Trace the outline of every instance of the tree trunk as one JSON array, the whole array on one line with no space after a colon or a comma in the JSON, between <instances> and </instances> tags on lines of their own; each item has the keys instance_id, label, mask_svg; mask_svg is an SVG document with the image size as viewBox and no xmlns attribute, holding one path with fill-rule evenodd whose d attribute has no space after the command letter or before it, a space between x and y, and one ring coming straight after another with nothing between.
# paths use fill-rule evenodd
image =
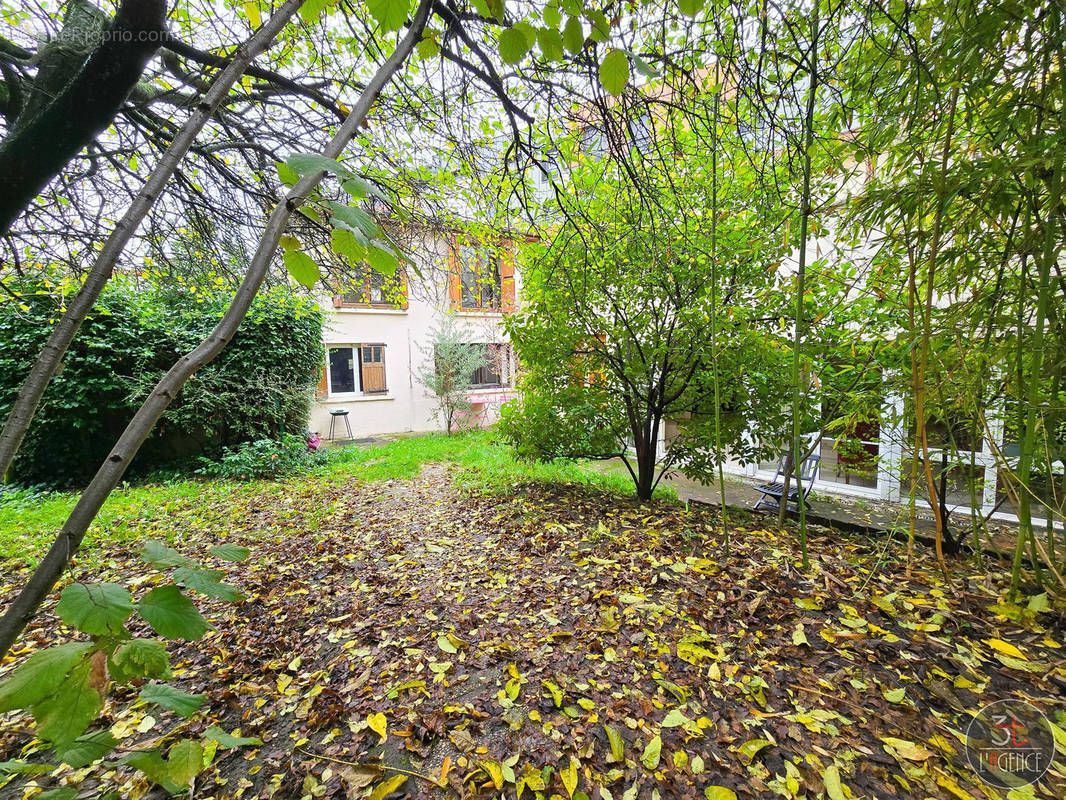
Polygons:
<instances>
[{"instance_id":1,"label":"tree trunk","mask_svg":"<svg viewBox=\"0 0 1066 800\"><path fill-rule=\"evenodd\" d=\"M200 104L178 132L150 176L105 243L86 279L54 328L19 390L0 435L0 478L7 475L42 398L69 346L111 275L115 263L208 120L227 96L230 88L241 76L252 60L268 48L275 37L305 0L287 0L269 20L243 45L214 81Z\"/></svg>"},{"instance_id":2,"label":"tree trunk","mask_svg":"<svg viewBox=\"0 0 1066 800\"><path fill-rule=\"evenodd\" d=\"M6 656L17 637L52 589L81 543L87 529L158 420L185 383L194 373L216 357L235 334L264 280L290 217L325 175L318 173L303 176L273 210L244 280L220 322L204 341L177 362L159 382L134 416L111 452L79 499L53 544L27 583L11 603L0 621L0 659ZM348 116L321 154L332 159L339 157L366 117L378 94L405 61L421 37L433 0L421 0L407 33L390 56L376 71Z\"/></svg>"},{"instance_id":3,"label":"tree trunk","mask_svg":"<svg viewBox=\"0 0 1066 800\"><path fill-rule=\"evenodd\" d=\"M0 195L0 234L5 233L16 218L63 168L112 121L128 94L136 84L150 58L166 39L165 0L123 0L106 35L76 75L53 100L37 110L31 109L0 145L0 175L5 189Z\"/></svg>"},{"instance_id":4,"label":"tree trunk","mask_svg":"<svg viewBox=\"0 0 1066 800\"><path fill-rule=\"evenodd\" d=\"M1028 381L1018 464L1016 473L1020 488L1018 500L1019 531L1013 560L1010 593L1012 598L1016 597L1021 583L1021 565L1026 539L1032 539L1034 549L1037 545L1032 523L1030 479L1036 441L1037 407L1040 403L1040 386L1044 363L1044 337L1050 294L1050 275L1052 262L1056 259L1059 245L1056 235L1057 224L1062 198L1062 177L1063 163L1061 137L1066 134L1066 85L1059 76L1060 90L1064 93L1060 99L1059 154L1052 165L1047 202L1047 217L1043 250L1039 265L1037 298L1033 336L1027 349L1033 354L1028 373ZM1052 34L1058 39L1061 25L1060 12L1057 5L1051 13ZM1058 51L1061 60L1066 51L1060 44ZM1039 568L1034 558L1034 567Z\"/></svg>"},{"instance_id":5,"label":"tree trunk","mask_svg":"<svg viewBox=\"0 0 1066 800\"><path fill-rule=\"evenodd\" d=\"M801 405L803 398L800 385L801 348L804 334L803 322L808 228L811 209L811 149L813 145L814 114L818 84L819 5L815 3L812 25L813 34L811 41L808 88L804 121L803 174L801 205L801 223L796 293L796 313L793 350L792 446L791 469L786 472L784 488L779 511L779 525L783 525L788 504L789 478L792 474L796 477L802 564L804 570L809 569L805 506L801 475L804 456L802 444Z\"/></svg>"}]
</instances>

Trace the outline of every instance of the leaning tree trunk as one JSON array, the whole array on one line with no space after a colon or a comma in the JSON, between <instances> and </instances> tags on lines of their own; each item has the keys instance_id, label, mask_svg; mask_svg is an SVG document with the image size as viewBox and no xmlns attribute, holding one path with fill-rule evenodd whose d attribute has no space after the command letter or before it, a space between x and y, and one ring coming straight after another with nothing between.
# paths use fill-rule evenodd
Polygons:
<instances>
[{"instance_id":1,"label":"leaning tree trunk","mask_svg":"<svg viewBox=\"0 0 1066 800\"><path fill-rule=\"evenodd\" d=\"M303 176L272 211L247 273L224 316L205 340L178 361L159 382L134 416L84 492L48 552L0 620L0 659L5 657L18 635L33 617L79 547L89 526L160 417L189 378L218 355L235 334L264 280L290 217L323 178L322 172ZM421 0L408 31L387 60L380 66L364 89L349 115L321 154L336 160L361 126L378 94L408 57L421 37L433 0Z\"/></svg>"},{"instance_id":2,"label":"leaning tree trunk","mask_svg":"<svg viewBox=\"0 0 1066 800\"><path fill-rule=\"evenodd\" d=\"M29 105L15 122L10 133L0 145L0 169L4 190L0 195L0 234L5 233L13 222L59 172L112 121L124 101L141 76L149 60L166 39L165 0L123 0L108 31L101 31L101 41L81 67L49 103Z\"/></svg>"},{"instance_id":3,"label":"leaning tree trunk","mask_svg":"<svg viewBox=\"0 0 1066 800\"><path fill-rule=\"evenodd\" d=\"M194 112L178 132L144 185L105 243L86 279L54 328L19 390L0 435L0 478L7 475L44 394L71 342L105 286L119 257L204 126L228 95L229 90L256 57L267 49L273 40L305 0L287 0L269 20L240 48L212 84Z\"/></svg>"}]
</instances>

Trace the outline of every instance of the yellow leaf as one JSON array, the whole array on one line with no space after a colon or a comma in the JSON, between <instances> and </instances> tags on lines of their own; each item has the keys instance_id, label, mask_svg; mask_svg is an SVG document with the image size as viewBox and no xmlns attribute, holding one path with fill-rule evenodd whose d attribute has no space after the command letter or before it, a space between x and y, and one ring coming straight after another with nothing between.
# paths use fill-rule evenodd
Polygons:
<instances>
[{"instance_id":1,"label":"yellow leaf","mask_svg":"<svg viewBox=\"0 0 1066 800\"><path fill-rule=\"evenodd\" d=\"M737 800L738 796L732 789L718 785L706 787L704 791L705 797L709 800Z\"/></svg>"},{"instance_id":2,"label":"yellow leaf","mask_svg":"<svg viewBox=\"0 0 1066 800\"><path fill-rule=\"evenodd\" d=\"M822 777L827 796L832 800L847 800L843 790L838 768L834 765L831 765L824 770Z\"/></svg>"},{"instance_id":3,"label":"yellow leaf","mask_svg":"<svg viewBox=\"0 0 1066 800\"><path fill-rule=\"evenodd\" d=\"M369 796L369 800L381 800L401 786L407 779L407 775L396 775L378 784Z\"/></svg>"},{"instance_id":4,"label":"yellow leaf","mask_svg":"<svg viewBox=\"0 0 1066 800\"><path fill-rule=\"evenodd\" d=\"M739 746L732 749L741 755L746 765L751 764L758 753L763 749L774 744L770 741L765 739L753 739L745 742Z\"/></svg>"},{"instance_id":5,"label":"yellow leaf","mask_svg":"<svg viewBox=\"0 0 1066 800\"><path fill-rule=\"evenodd\" d=\"M922 761L931 757L934 753L923 746L912 742L892 737L880 737L882 741L902 757L914 761Z\"/></svg>"},{"instance_id":6,"label":"yellow leaf","mask_svg":"<svg viewBox=\"0 0 1066 800\"><path fill-rule=\"evenodd\" d=\"M611 757L609 761L622 763L624 759L624 742L619 732L611 725L605 724L604 727L606 733L611 747Z\"/></svg>"},{"instance_id":7,"label":"yellow leaf","mask_svg":"<svg viewBox=\"0 0 1066 800\"><path fill-rule=\"evenodd\" d=\"M649 741L644 750L641 761L648 770L654 770L658 767L661 755L662 740L660 736L656 735Z\"/></svg>"},{"instance_id":8,"label":"yellow leaf","mask_svg":"<svg viewBox=\"0 0 1066 800\"><path fill-rule=\"evenodd\" d=\"M380 736L382 743L387 737L387 718L382 712L377 712L370 715L367 720L368 726Z\"/></svg>"},{"instance_id":9,"label":"yellow leaf","mask_svg":"<svg viewBox=\"0 0 1066 800\"><path fill-rule=\"evenodd\" d=\"M1025 660L1026 656L1015 646L1003 640L994 638L991 638L982 640L988 645L994 649L1005 655L1020 659Z\"/></svg>"},{"instance_id":10,"label":"yellow leaf","mask_svg":"<svg viewBox=\"0 0 1066 800\"><path fill-rule=\"evenodd\" d=\"M560 771L560 776L569 796L573 798L578 782L578 770L580 762L571 755L568 767Z\"/></svg>"},{"instance_id":11,"label":"yellow leaf","mask_svg":"<svg viewBox=\"0 0 1066 800\"><path fill-rule=\"evenodd\" d=\"M501 765L494 761L490 760L480 761L480 765L490 777L496 789L502 789L504 781Z\"/></svg>"},{"instance_id":12,"label":"yellow leaf","mask_svg":"<svg viewBox=\"0 0 1066 800\"><path fill-rule=\"evenodd\" d=\"M262 23L261 14L258 3L253 1L244 3L244 9L250 25L252 29L256 29L260 27Z\"/></svg>"}]
</instances>

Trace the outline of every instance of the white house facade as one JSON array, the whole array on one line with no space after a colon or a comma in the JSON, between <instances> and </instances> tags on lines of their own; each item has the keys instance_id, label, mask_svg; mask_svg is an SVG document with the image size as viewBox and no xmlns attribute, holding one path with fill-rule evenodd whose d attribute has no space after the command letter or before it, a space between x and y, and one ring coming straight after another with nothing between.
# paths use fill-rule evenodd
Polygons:
<instances>
[{"instance_id":1,"label":"white house facade","mask_svg":"<svg viewBox=\"0 0 1066 800\"><path fill-rule=\"evenodd\" d=\"M470 347L483 348L485 364L471 376L473 387L467 392L472 408L463 423L483 427L496 422L501 405L515 397L515 361L503 325L504 316L516 309L521 286L510 241L504 237L489 245L480 245L449 235L434 234L421 237L412 263L404 266L393 280L368 270L364 287L346 287L341 293L320 298L324 315L325 366L311 414L310 428L326 439L361 438L384 434L438 430L443 426L435 415L436 399L424 386L419 375L433 360L432 332L445 314L451 314Z\"/></svg>"}]
</instances>

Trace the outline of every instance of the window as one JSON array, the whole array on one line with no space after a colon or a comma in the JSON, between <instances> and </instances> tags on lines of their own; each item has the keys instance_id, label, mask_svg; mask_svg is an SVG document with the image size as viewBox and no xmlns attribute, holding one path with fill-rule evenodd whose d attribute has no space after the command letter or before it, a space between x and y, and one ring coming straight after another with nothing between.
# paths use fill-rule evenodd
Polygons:
<instances>
[{"instance_id":1,"label":"window","mask_svg":"<svg viewBox=\"0 0 1066 800\"><path fill-rule=\"evenodd\" d=\"M407 282L401 270L397 270L396 275L388 276L366 266L361 274L352 279L350 283L342 287L342 293L334 297L334 307L373 307L403 309L407 309Z\"/></svg>"},{"instance_id":2,"label":"window","mask_svg":"<svg viewBox=\"0 0 1066 800\"><path fill-rule=\"evenodd\" d=\"M329 395L350 393L381 394L387 391L385 371L385 344L362 344L358 345L330 346L328 349L327 370L328 390Z\"/></svg>"},{"instance_id":3,"label":"window","mask_svg":"<svg viewBox=\"0 0 1066 800\"><path fill-rule=\"evenodd\" d=\"M479 349L482 354L482 364L475 369L471 377L472 388L494 388L507 387L511 385L511 351L509 346L504 344L471 344L465 346Z\"/></svg>"},{"instance_id":4,"label":"window","mask_svg":"<svg viewBox=\"0 0 1066 800\"><path fill-rule=\"evenodd\" d=\"M460 248L460 267L461 307L465 309L489 309L496 310L501 307L502 293L500 264L498 255L487 248L479 248L465 245Z\"/></svg>"}]
</instances>

